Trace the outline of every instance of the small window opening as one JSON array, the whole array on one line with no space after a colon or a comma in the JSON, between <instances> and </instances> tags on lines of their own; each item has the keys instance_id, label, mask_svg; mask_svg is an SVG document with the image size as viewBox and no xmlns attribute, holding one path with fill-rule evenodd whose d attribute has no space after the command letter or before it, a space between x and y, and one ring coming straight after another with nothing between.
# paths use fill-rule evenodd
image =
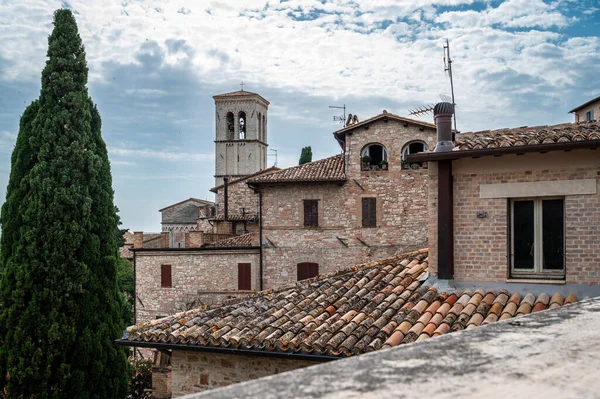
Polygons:
<instances>
[{"instance_id":1,"label":"small window opening","mask_svg":"<svg viewBox=\"0 0 600 399\"><path fill-rule=\"evenodd\" d=\"M234 138L234 116L232 112L228 112L226 117L227 133L227 140L233 140Z\"/></svg>"},{"instance_id":2,"label":"small window opening","mask_svg":"<svg viewBox=\"0 0 600 399\"><path fill-rule=\"evenodd\" d=\"M242 140L246 138L246 127L247 129L246 120L246 116L245 112L240 112L238 117L239 125L239 139Z\"/></svg>"},{"instance_id":3,"label":"small window opening","mask_svg":"<svg viewBox=\"0 0 600 399\"><path fill-rule=\"evenodd\" d=\"M297 264L297 281L299 281L311 278L318 276L318 270L319 266L318 263L308 262L302 262Z\"/></svg>"}]
</instances>

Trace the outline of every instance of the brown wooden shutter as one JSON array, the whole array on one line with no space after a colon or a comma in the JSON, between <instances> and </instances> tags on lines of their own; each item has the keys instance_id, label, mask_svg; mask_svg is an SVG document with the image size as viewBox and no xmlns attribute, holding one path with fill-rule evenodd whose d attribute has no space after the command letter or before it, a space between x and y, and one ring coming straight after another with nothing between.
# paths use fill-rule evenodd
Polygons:
<instances>
[{"instance_id":1,"label":"brown wooden shutter","mask_svg":"<svg viewBox=\"0 0 600 399\"><path fill-rule=\"evenodd\" d=\"M303 262L297 264L297 280L299 281L310 278L316 277L318 274L318 264L309 262Z\"/></svg>"},{"instance_id":2,"label":"brown wooden shutter","mask_svg":"<svg viewBox=\"0 0 600 399\"><path fill-rule=\"evenodd\" d=\"M161 287L168 288L172 287L172 276L171 265L164 264L162 265L161 266Z\"/></svg>"},{"instance_id":3,"label":"brown wooden shutter","mask_svg":"<svg viewBox=\"0 0 600 399\"><path fill-rule=\"evenodd\" d=\"M238 263L238 290L251 290L251 263Z\"/></svg>"},{"instance_id":4,"label":"brown wooden shutter","mask_svg":"<svg viewBox=\"0 0 600 399\"><path fill-rule=\"evenodd\" d=\"M304 227L318 227L318 200L304 200Z\"/></svg>"},{"instance_id":5,"label":"brown wooden shutter","mask_svg":"<svg viewBox=\"0 0 600 399\"><path fill-rule=\"evenodd\" d=\"M376 198L369 197L371 198L362 198L362 227L377 227L376 208Z\"/></svg>"}]
</instances>

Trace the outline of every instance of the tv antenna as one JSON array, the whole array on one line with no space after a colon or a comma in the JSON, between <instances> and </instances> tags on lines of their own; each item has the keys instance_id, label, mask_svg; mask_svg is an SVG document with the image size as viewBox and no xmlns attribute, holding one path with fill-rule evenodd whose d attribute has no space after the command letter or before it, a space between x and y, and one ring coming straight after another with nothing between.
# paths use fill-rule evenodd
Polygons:
<instances>
[{"instance_id":1,"label":"tv antenna","mask_svg":"<svg viewBox=\"0 0 600 399\"><path fill-rule=\"evenodd\" d=\"M444 49L444 71L447 72L450 80L451 92L451 97L443 94L439 94L440 99L445 102L449 102L454 105L455 111L453 115L454 119L454 131L457 131L456 122L456 108L457 108L454 97L454 93L452 71L452 61L450 57L450 51L449 42L446 38L446 42L443 47ZM428 105L415 108L416 109L409 109L409 114L411 115L420 116L424 114L432 113L434 108L434 104L428 104Z\"/></svg>"},{"instance_id":2,"label":"tv antenna","mask_svg":"<svg viewBox=\"0 0 600 399\"><path fill-rule=\"evenodd\" d=\"M275 149L269 149L269 151L273 151L274 153L275 154L268 153L267 156L273 156L275 157L275 161L273 166L276 167L277 167L277 150Z\"/></svg>"},{"instance_id":3,"label":"tv antenna","mask_svg":"<svg viewBox=\"0 0 600 399\"><path fill-rule=\"evenodd\" d=\"M346 128L346 109L345 104L342 106L329 106L329 108L343 109L343 116L333 116L333 120L337 122L341 122Z\"/></svg>"}]
</instances>

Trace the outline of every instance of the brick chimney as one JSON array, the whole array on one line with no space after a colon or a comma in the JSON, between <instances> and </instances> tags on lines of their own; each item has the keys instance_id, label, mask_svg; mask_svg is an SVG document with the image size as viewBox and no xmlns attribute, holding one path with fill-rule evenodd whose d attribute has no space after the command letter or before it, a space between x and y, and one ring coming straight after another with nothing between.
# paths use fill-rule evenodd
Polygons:
<instances>
[{"instance_id":1,"label":"brick chimney","mask_svg":"<svg viewBox=\"0 0 600 399\"><path fill-rule=\"evenodd\" d=\"M453 104L446 102L436 103L434 110L434 117L437 128L437 143L434 152L444 152L451 151L454 147L452 133L452 117L454 112L454 108Z\"/></svg>"},{"instance_id":2,"label":"brick chimney","mask_svg":"<svg viewBox=\"0 0 600 399\"><path fill-rule=\"evenodd\" d=\"M133 245L133 247L134 249L143 247L143 232L137 231L138 232L134 232Z\"/></svg>"},{"instance_id":3,"label":"brick chimney","mask_svg":"<svg viewBox=\"0 0 600 399\"><path fill-rule=\"evenodd\" d=\"M188 248L197 248L201 247L204 243L205 239L204 238L204 232L202 231L189 231L185 236L185 247Z\"/></svg>"}]
</instances>

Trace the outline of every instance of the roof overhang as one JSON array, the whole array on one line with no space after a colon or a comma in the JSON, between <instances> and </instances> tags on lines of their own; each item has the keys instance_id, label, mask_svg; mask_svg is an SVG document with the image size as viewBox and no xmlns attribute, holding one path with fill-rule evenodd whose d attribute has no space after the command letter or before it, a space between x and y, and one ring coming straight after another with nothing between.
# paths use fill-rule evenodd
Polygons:
<instances>
[{"instance_id":1,"label":"roof overhang","mask_svg":"<svg viewBox=\"0 0 600 399\"><path fill-rule=\"evenodd\" d=\"M454 160L464 158L477 158L485 156L498 156L512 154L539 153L543 153L555 151L567 151L579 149L596 149L600 147L600 140L586 140L580 141L555 143L515 146L500 147L469 150L463 150L443 152L434 152L414 154L406 157L406 162L442 161L440 160Z\"/></svg>"},{"instance_id":2,"label":"roof overhang","mask_svg":"<svg viewBox=\"0 0 600 399\"><path fill-rule=\"evenodd\" d=\"M574 113L580 110L581 109L586 107L591 104L595 102L600 102L600 96L599 96L595 98L583 104L582 104L568 112L570 113Z\"/></svg>"},{"instance_id":3,"label":"roof overhang","mask_svg":"<svg viewBox=\"0 0 600 399\"><path fill-rule=\"evenodd\" d=\"M262 186L269 185L275 185L296 184L300 184L323 183L332 183L341 184L345 183L347 179L336 179L334 180L300 180L278 181L267 181L263 182L259 181L253 182L248 182L248 185L251 187L262 185Z\"/></svg>"},{"instance_id":4,"label":"roof overhang","mask_svg":"<svg viewBox=\"0 0 600 399\"><path fill-rule=\"evenodd\" d=\"M240 355L248 355L268 357L279 357L299 359L310 360L329 361L342 359L348 356L338 356L314 354L306 352L285 352L247 349L232 347L220 347L200 345L195 345L168 343L137 341L132 341L124 339L118 339L114 341L117 345L135 347L140 347L153 348L167 350L198 351L224 353Z\"/></svg>"},{"instance_id":5,"label":"roof overhang","mask_svg":"<svg viewBox=\"0 0 600 399\"><path fill-rule=\"evenodd\" d=\"M216 251L235 250L259 250L261 246L247 246L225 247L212 247L208 246L206 247L184 248L131 248L130 250L137 253L140 252L177 252L181 253L192 252Z\"/></svg>"}]
</instances>

